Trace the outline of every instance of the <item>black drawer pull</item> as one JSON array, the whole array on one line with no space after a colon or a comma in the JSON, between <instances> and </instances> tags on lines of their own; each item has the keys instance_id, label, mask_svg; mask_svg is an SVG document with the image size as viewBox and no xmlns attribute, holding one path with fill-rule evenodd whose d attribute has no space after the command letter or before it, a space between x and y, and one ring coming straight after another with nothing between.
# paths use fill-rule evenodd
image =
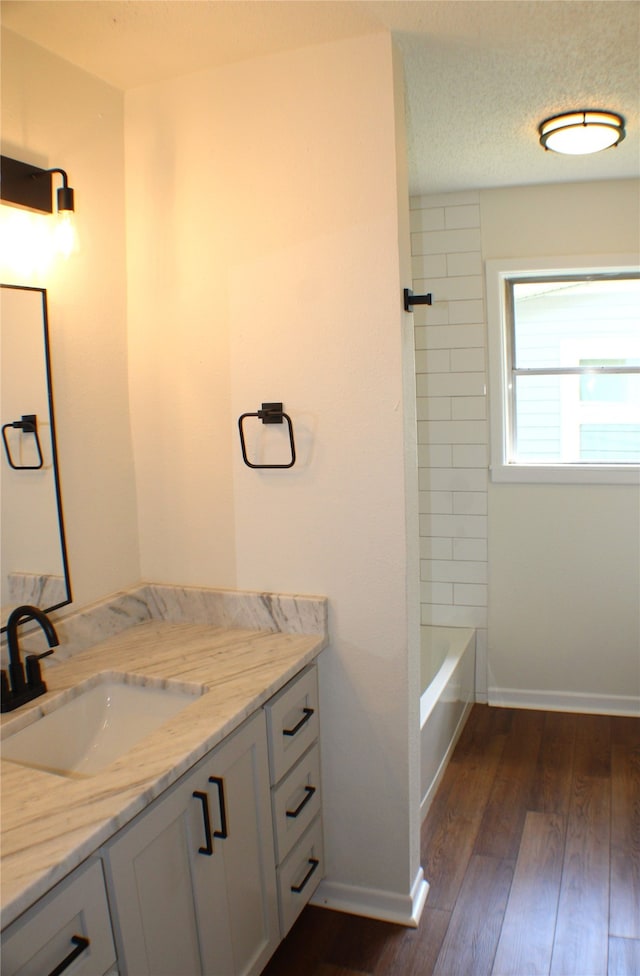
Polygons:
<instances>
[{"instance_id":1,"label":"black drawer pull","mask_svg":"<svg viewBox=\"0 0 640 976\"><path fill-rule=\"evenodd\" d=\"M81 936L73 935L70 941L75 947L62 962L49 973L49 976L58 976L66 970L77 957L89 947L90 940Z\"/></svg>"},{"instance_id":2,"label":"black drawer pull","mask_svg":"<svg viewBox=\"0 0 640 976\"><path fill-rule=\"evenodd\" d=\"M311 877L313 875L319 864L319 860L311 857L308 861L310 868L299 886L291 886L290 891L297 894L301 893L304 888Z\"/></svg>"},{"instance_id":3,"label":"black drawer pull","mask_svg":"<svg viewBox=\"0 0 640 976\"><path fill-rule=\"evenodd\" d=\"M286 810L286 817L291 818L297 818L316 791L315 787L308 785L304 787L306 794L298 806L294 811Z\"/></svg>"},{"instance_id":4,"label":"black drawer pull","mask_svg":"<svg viewBox=\"0 0 640 976\"><path fill-rule=\"evenodd\" d=\"M202 803L202 807L205 835L205 846L200 846L198 850L201 854L209 856L214 855L210 820L208 802L208 793L201 791L193 791L192 797L199 799Z\"/></svg>"},{"instance_id":5,"label":"black drawer pull","mask_svg":"<svg viewBox=\"0 0 640 976\"><path fill-rule=\"evenodd\" d=\"M286 736L294 736L310 719L314 713L314 709L306 707L303 708L304 715L296 725L291 729L283 729L282 734Z\"/></svg>"},{"instance_id":6,"label":"black drawer pull","mask_svg":"<svg viewBox=\"0 0 640 976\"><path fill-rule=\"evenodd\" d=\"M213 836L225 840L228 836L225 795L224 790L224 782L222 778L218 777L209 777L209 782L214 783L218 789L219 805L221 825L221 829L214 831Z\"/></svg>"}]
</instances>

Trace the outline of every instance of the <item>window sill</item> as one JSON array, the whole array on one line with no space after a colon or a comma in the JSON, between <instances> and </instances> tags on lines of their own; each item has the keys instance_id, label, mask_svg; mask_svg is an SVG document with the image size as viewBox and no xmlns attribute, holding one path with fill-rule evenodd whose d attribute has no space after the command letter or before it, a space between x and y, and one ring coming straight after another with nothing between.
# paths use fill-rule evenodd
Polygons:
<instances>
[{"instance_id":1,"label":"window sill","mask_svg":"<svg viewBox=\"0 0 640 976\"><path fill-rule=\"evenodd\" d=\"M491 481L497 483L577 484L604 484L640 486L640 465L601 465L513 464L499 464L490 467Z\"/></svg>"}]
</instances>

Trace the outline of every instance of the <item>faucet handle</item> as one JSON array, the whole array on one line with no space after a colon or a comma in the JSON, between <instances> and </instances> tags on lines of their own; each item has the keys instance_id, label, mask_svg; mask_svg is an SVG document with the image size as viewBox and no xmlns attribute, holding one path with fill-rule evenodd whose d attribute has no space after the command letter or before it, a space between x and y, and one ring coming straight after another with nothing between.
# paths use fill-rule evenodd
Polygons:
<instances>
[{"instance_id":1,"label":"faucet handle","mask_svg":"<svg viewBox=\"0 0 640 976\"><path fill-rule=\"evenodd\" d=\"M37 689L42 693L47 691L46 685L42 678L40 666L39 662L41 658L48 656L53 653L52 649L39 654L30 654L26 656L25 663L27 686L32 689Z\"/></svg>"}]
</instances>

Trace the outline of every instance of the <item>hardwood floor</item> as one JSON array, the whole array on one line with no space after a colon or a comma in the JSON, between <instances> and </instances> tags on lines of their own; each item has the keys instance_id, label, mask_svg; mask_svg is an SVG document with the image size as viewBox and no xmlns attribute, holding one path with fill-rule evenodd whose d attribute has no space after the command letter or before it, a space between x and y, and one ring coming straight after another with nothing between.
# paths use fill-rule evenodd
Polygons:
<instances>
[{"instance_id":1,"label":"hardwood floor","mask_svg":"<svg viewBox=\"0 0 640 976\"><path fill-rule=\"evenodd\" d=\"M640 976L640 719L491 708L475 705L422 828L422 863L431 888L419 927L415 930L308 906L265 970L264 976L524 976Z\"/></svg>"}]
</instances>

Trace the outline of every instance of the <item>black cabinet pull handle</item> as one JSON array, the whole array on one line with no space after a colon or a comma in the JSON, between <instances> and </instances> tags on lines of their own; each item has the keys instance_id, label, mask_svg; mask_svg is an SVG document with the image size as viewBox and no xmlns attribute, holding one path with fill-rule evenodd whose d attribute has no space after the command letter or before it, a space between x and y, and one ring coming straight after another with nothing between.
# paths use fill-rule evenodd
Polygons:
<instances>
[{"instance_id":1,"label":"black cabinet pull handle","mask_svg":"<svg viewBox=\"0 0 640 976\"><path fill-rule=\"evenodd\" d=\"M90 940L82 936L74 935L70 941L75 947L49 974L49 976L58 976L66 970L77 957L88 948L90 944Z\"/></svg>"},{"instance_id":2,"label":"black cabinet pull handle","mask_svg":"<svg viewBox=\"0 0 640 976\"><path fill-rule=\"evenodd\" d=\"M208 803L208 793L201 791L194 791L192 796L200 800L202 804L202 808L205 834L205 846L198 847L199 853L209 856L213 855L213 844L212 840L210 819Z\"/></svg>"},{"instance_id":3,"label":"black cabinet pull handle","mask_svg":"<svg viewBox=\"0 0 640 976\"><path fill-rule=\"evenodd\" d=\"M286 810L286 817L291 818L297 818L316 791L316 788L312 786L307 785L304 787L306 794L300 803L294 811Z\"/></svg>"},{"instance_id":4,"label":"black cabinet pull handle","mask_svg":"<svg viewBox=\"0 0 640 976\"><path fill-rule=\"evenodd\" d=\"M212 836L222 839L226 839L228 835L226 808L223 778L217 777L209 777L209 782L213 783L217 786L218 792L221 827L219 831L215 830Z\"/></svg>"},{"instance_id":5,"label":"black cabinet pull handle","mask_svg":"<svg viewBox=\"0 0 640 976\"><path fill-rule=\"evenodd\" d=\"M319 859L311 858L307 861L310 867L304 878L299 886L291 886L290 891L297 894L300 894L319 865Z\"/></svg>"},{"instance_id":6,"label":"black cabinet pull handle","mask_svg":"<svg viewBox=\"0 0 640 976\"><path fill-rule=\"evenodd\" d=\"M303 708L304 715L296 725L291 729L283 729L282 734L286 736L294 736L310 719L314 713L314 709L306 707Z\"/></svg>"}]
</instances>

